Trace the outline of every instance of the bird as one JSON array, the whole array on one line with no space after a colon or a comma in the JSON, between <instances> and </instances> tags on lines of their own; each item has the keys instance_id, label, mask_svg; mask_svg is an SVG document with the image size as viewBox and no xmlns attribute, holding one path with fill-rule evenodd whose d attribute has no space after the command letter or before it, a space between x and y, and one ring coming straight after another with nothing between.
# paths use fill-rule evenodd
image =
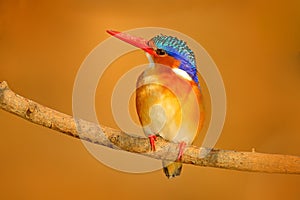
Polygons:
<instances>
[{"instance_id":1,"label":"bird","mask_svg":"<svg viewBox=\"0 0 300 200\"><path fill-rule=\"evenodd\" d=\"M179 144L179 151L176 160L172 161L162 160L163 170L168 179L181 175L182 165L181 160L186 146L192 144L203 127L205 116L204 106L201 88L199 82L199 73L196 66L196 61L194 52L187 46L186 42L175 37L162 34L158 34L149 40L118 31L110 30L106 30L109 34L144 51L150 63L148 67L141 73L136 82L136 110L145 135L149 138L152 151L156 151L155 142L158 136L175 143Z\"/></svg>"}]
</instances>

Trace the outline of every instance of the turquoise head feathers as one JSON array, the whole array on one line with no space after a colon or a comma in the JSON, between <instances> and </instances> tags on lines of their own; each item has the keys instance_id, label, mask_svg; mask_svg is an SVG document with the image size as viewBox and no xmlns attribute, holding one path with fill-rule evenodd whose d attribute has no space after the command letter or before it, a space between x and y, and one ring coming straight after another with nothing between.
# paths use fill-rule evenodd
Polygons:
<instances>
[{"instance_id":1,"label":"turquoise head feathers","mask_svg":"<svg viewBox=\"0 0 300 200\"><path fill-rule=\"evenodd\" d=\"M179 67L179 69L181 69L188 73L189 75L198 86L199 84L199 79L198 81L196 62L194 52L187 46L186 42L175 37L163 35L162 34L154 37L151 40L158 49L162 49L167 52L167 54L181 61L181 63Z\"/></svg>"}]
</instances>

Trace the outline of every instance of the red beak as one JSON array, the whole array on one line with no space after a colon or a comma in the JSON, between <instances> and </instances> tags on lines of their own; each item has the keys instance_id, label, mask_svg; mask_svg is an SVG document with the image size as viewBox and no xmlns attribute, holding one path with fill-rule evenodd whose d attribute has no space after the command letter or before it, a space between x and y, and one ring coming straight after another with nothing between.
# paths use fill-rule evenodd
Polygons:
<instances>
[{"instance_id":1,"label":"red beak","mask_svg":"<svg viewBox=\"0 0 300 200\"><path fill-rule=\"evenodd\" d=\"M148 45L148 41L145 39L138 37L116 31L111 30L107 30L107 34L108 33L113 36L130 44L143 50L151 55L156 55L156 53L154 49Z\"/></svg>"}]
</instances>

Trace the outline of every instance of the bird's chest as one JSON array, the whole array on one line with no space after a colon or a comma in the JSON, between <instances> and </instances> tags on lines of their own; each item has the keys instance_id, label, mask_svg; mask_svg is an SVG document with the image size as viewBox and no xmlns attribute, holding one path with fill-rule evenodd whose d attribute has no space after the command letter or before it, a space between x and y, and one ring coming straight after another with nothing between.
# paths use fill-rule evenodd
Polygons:
<instances>
[{"instance_id":1,"label":"bird's chest","mask_svg":"<svg viewBox=\"0 0 300 200\"><path fill-rule=\"evenodd\" d=\"M197 132L198 127L197 118L199 114L198 96L189 82L177 76L170 68L162 66L155 66L144 71L140 76L137 83L136 98L136 105L139 118L146 135L159 134L166 139L177 142L184 141L188 143L192 142Z\"/></svg>"}]
</instances>

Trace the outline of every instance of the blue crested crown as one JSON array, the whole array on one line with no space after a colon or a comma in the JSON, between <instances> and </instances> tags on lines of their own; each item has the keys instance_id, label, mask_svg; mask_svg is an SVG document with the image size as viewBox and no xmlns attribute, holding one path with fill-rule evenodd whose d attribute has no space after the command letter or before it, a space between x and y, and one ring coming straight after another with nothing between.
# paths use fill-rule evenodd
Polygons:
<instances>
[{"instance_id":1,"label":"blue crested crown","mask_svg":"<svg viewBox=\"0 0 300 200\"><path fill-rule=\"evenodd\" d=\"M163 35L162 34L154 37L151 40L158 49L162 49L166 51L170 56L172 56L181 61L181 66L180 64L179 69L181 69L188 73L191 76L195 83L199 84L197 73L197 70L195 57L194 53L186 44L186 42L175 37Z\"/></svg>"}]
</instances>

